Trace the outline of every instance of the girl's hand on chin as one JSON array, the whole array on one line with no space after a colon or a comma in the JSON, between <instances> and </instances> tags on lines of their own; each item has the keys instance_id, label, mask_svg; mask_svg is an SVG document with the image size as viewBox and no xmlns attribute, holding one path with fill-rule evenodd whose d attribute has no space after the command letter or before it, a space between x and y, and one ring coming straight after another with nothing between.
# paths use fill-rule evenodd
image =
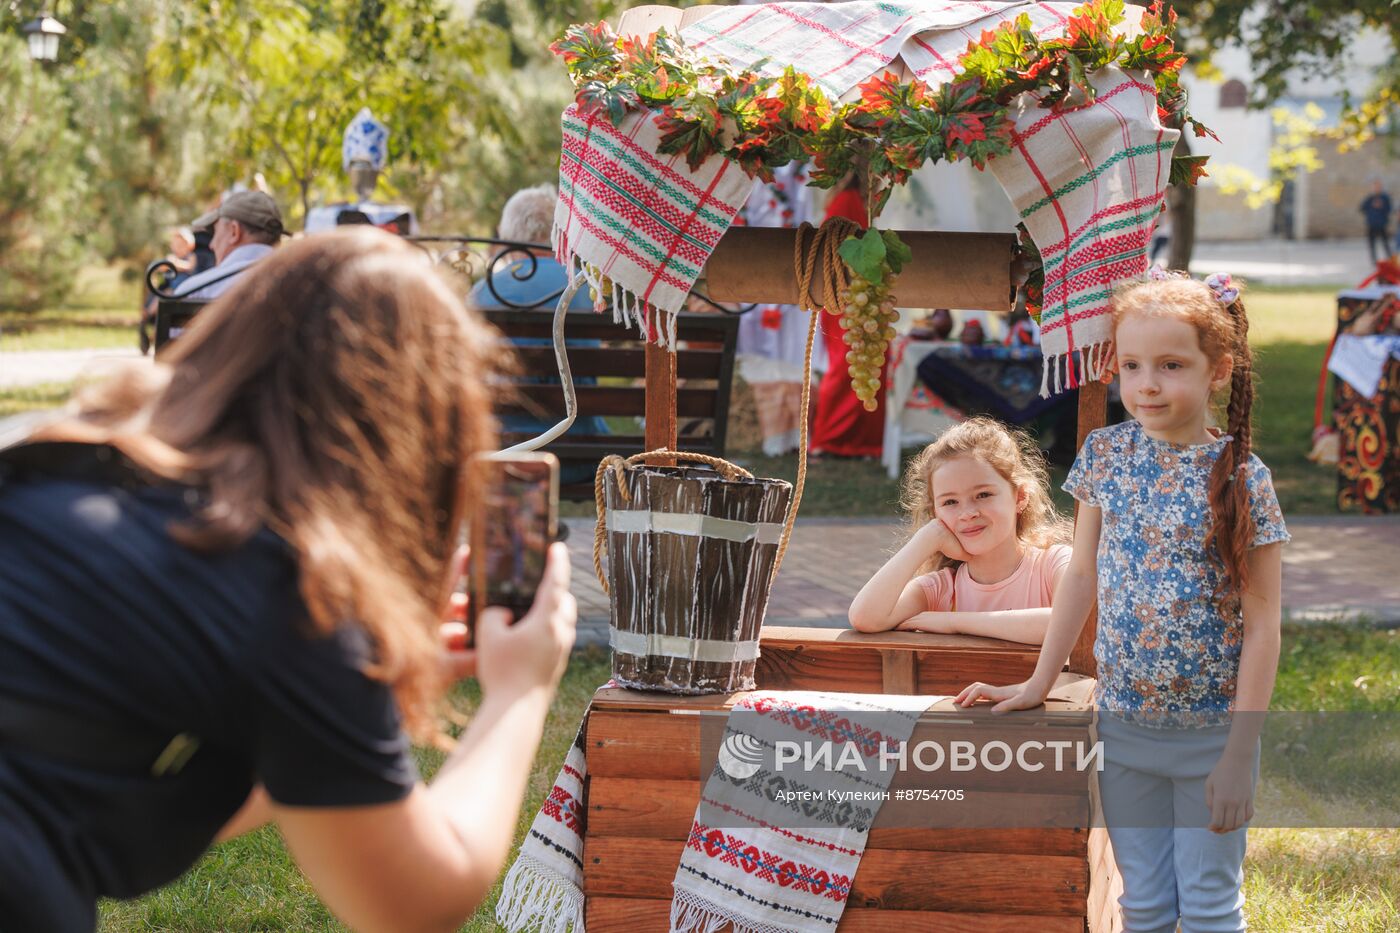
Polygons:
<instances>
[{"instance_id":1,"label":"girl's hand on chin","mask_svg":"<svg viewBox=\"0 0 1400 933\"><path fill-rule=\"evenodd\" d=\"M964 562L968 560L970 556L963 547L954 532L940 519L934 520L943 530L943 534L940 540L939 550L949 559Z\"/></svg>"}]
</instances>

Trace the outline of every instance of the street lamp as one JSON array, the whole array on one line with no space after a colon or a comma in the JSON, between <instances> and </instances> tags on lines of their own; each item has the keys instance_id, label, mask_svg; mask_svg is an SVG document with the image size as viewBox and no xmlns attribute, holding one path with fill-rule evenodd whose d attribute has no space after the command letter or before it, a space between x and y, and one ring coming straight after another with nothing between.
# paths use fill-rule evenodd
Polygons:
<instances>
[{"instance_id":1,"label":"street lamp","mask_svg":"<svg viewBox=\"0 0 1400 933\"><path fill-rule=\"evenodd\" d=\"M52 62L57 59L59 40L67 31L65 26L46 12L26 25L21 29L27 35L31 60L38 62Z\"/></svg>"}]
</instances>

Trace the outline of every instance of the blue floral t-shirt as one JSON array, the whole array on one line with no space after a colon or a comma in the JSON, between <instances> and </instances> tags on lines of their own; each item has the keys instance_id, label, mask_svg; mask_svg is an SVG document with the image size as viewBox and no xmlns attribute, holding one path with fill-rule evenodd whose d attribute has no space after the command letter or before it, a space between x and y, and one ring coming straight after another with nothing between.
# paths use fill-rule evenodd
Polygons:
<instances>
[{"instance_id":1,"label":"blue floral t-shirt","mask_svg":"<svg viewBox=\"0 0 1400 933\"><path fill-rule=\"evenodd\" d=\"M1151 438L1136 420L1090 432L1063 488L1081 502L1102 510L1102 526L1097 561L1099 619L1095 649L1100 709L1117 711L1214 712L1229 711L1235 694L1243 636L1243 621L1239 600L1230 600L1222 610L1213 595L1223 571L1207 554L1207 539L1211 522L1208 494L1210 473L1229 436L1202 445L1180 445ZM1244 472L1255 529L1252 547L1290 540L1267 467L1251 453Z\"/></svg>"}]
</instances>

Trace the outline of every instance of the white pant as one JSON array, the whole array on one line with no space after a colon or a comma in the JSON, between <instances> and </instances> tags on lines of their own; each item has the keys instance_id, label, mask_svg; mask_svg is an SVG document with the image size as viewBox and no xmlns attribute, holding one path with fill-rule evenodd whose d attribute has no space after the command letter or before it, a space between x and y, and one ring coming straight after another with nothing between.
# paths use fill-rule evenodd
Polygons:
<instances>
[{"instance_id":1,"label":"white pant","mask_svg":"<svg viewBox=\"0 0 1400 933\"><path fill-rule=\"evenodd\" d=\"M1245 930L1242 862L1247 844L1244 827L1224 835L1210 832L1204 784L1223 751L1229 728L1191 729L1160 729L1134 725L1111 713L1099 713L1098 734L1104 745L1105 766L1099 777L1103 811L1124 888L1120 903L1125 933L1174 933L1179 919L1183 933L1224 933ZM1258 777L1258 749L1253 770Z\"/></svg>"}]
</instances>

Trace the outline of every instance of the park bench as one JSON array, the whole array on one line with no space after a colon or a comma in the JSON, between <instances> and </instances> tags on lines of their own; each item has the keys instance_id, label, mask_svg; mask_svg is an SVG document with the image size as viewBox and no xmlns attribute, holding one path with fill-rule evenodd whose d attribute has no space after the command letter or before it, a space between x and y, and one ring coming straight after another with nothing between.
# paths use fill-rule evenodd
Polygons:
<instances>
[{"instance_id":1,"label":"park bench","mask_svg":"<svg viewBox=\"0 0 1400 933\"><path fill-rule=\"evenodd\" d=\"M562 465L596 465L606 454L632 455L646 450L643 425L646 414L646 348L636 328L613 322L611 315L571 312L565 320L569 362L576 384L580 379L594 383L576 386L579 419L597 415L608 419L612 434L567 433L543 448L557 456ZM680 449L720 457L724 455L739 317L730 314L689 312L679 315L675 361L677 384L674 406ZM565 402L560 384L540 382L539 375L558 372L552 345L527 345L514 348L520 363L519 374L510 379L512 393L497 410L502 416L521 415L552 422L563 418ZM550 339L552 331L552 315L538 311L487 309L484 317L512 341ZM562 498L593 500L592 482L575 482L561 485ZM503 447L528 439L527 434L509 433L502 436Z\"/></svg>"},{"instance_id":2,"label":"park bench","mask_svg":"<svg viewBox=\"0 0 1400 933\"><path fill-rule=\"evenodd\" d=\"M574 378L591 384L576 386L580 420L595 415L609 420L610 434L568 433L543 448L557 456L563 467L585 467L590 471L607 454L631 455L645 450L644 443L646 348L635 330L614 322L610 314L569 313L565 332L570 345L569 360ZM663 413L678 418L679 442L684 450L716 456L724 456L739 317L718 312L689 312L679 317L676 374L679 381L674 406ZM552 423L563 418L565 406L562 388L556 380L557 366L551 344L516 346L519 369L508 381L512 390L497 412L503 416L523 416ZM485 309L482 314L510 340L549 341L552 335L552 316L545 308L533 309ZM157 356L207 302L185 299L158 297L153 346ZM561 497L576 500L593 500L593 483L578 480L561 485ZM502 438L503 447L529 439L526 433L506 433Z\"/></svg>"},{"instance_id":3,"label":"park bench","mask_svg":"<svg viewBox=\"0 0 1400 933\"><path fill-rule=\"evenodd\" d=\"M201 300L158 298L153 344L154 352L158 358L164 347L186 327L194 316L207 302Z\"/></svg>"}]
</instances>

